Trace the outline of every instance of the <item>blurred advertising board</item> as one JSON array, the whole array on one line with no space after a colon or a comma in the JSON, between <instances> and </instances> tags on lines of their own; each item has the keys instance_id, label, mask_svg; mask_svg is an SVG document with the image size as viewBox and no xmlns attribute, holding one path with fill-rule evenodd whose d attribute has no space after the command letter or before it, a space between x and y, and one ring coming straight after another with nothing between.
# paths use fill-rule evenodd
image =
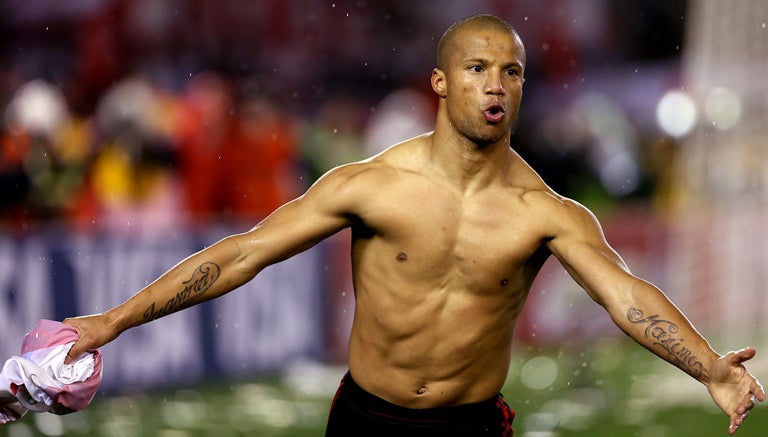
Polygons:
<instances>
[{"instance_id":1,"label":"blurred advertising board","mask_svg":"<svg viewBox=\"0 0 768 437\"><path fill-rule=\"evenodd\" d=\"M266 269L253 281L223 297L165 317L125 332L116 340L104 347L104 388L139 387L194 383L209 377L242 377L253 373L277 369L288 360L322 358L324 351L324 299L320 261L324 247L320 245L291 259ZM49 230L17 236L0 235L0 357L4 360L19 353L22 337L42 318L61 320L67 317L104 311L122 302L188 255L228 234L241 231L223 227L200 233L180 232L175 235L151 240L121 235L82 235L54 230Z\"/></svg>"}]
</instances>

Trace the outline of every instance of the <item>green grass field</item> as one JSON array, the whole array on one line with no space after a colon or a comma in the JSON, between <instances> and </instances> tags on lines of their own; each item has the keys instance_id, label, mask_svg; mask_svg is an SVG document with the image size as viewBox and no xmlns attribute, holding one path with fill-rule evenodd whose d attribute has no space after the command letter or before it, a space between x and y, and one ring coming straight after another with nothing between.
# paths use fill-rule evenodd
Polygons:
<instances>
[{"instance_id":1,"label":"green grass field","mask_svg":"<svg viewBox=\"0 0 768 437\"><path fill-rule=\"evenodd\" d=\"M646 437L727 436L727 417L713 405L703 386L638 346L624 339L604 339L584 347L569 345L552 350L541 348L520 348L515 351L509 376L504 392L507 402L516 410L515 435L531 437L606 436L631 436ZM99 395L88 409L71 415L29 414L15 423L0 428L0 436L17 437L45 436L164 437L231 437L239 436L288 437L322 436L328 407L344 368L304 364L289 367L284 374L245 381L219 383L154 392L126 393L119 395ZM759 404L736 435L743 437L768 436L768 410Z\"/></svg>"}]
</instances>

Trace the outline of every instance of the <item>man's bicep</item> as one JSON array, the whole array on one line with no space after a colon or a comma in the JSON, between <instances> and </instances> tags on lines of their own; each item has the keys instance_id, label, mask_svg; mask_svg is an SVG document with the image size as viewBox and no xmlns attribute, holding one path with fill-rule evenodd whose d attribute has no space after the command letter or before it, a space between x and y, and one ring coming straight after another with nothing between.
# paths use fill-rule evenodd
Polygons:
<instances>
[{"instance_id":1,"label":"man's bicep","mask_svg":"<svg viewBox=\"0 0 768 437\"><path fill-rule=\"evenodd\" d=\"M341 173L333 174L332 172L323 177L301 196L281 206L247 233L243 235L253 251L260 260L259 263L268 265L285 259L309 248L326 238L349 226L355 213L353 192L348 189L341 189L344 183L345 174Z\"/></svg>"},{"instance_id":2,"label":"man's bicep","mask_svg":"<svg viewBox=\"0 0 768 437\"><path fill-rule=\"evenodd\" d=\"M574 202L564 206L564 211L560 218L556 233L548 243L548 247L578 284L595 300L602 305L622 291L624 286L631 277L628 267L620 256L609 244L605 238L601 226L593 214L581 205Z\"/></svg>"}]
</instances>

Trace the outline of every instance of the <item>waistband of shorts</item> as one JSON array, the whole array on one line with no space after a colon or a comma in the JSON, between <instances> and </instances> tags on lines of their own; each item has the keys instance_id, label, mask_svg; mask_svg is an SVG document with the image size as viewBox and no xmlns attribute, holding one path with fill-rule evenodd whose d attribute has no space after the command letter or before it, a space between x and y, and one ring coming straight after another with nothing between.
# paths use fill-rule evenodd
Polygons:
<instances>
[{"instance_id":1,"label":"waistband of shorts","mask_svg":"<svg viewBox=\"0 0 768 437\"><path fill-rule=\"evenodd\" d=\"M418 409L403 407L389 402L366 391L357 384L348 372L343 378L340 393L355 408L374 415L394 419L417 422L436 422L453 423L468 420L476 420L480 417L493 415L497 413L499 409L498 403L504 400L500 393L486 400L474 403L445 407Z\"/></svg>"}]
</instances>

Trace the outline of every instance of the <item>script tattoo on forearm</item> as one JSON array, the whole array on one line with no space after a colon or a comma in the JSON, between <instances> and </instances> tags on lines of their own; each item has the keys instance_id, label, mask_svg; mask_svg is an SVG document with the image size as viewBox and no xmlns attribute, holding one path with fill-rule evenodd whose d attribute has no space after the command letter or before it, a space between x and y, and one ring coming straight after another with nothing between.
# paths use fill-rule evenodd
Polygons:
<instances>
[{"instance_id":1,"label":"script tattoo on forearm","mask_svg":"<svg viewBox=\"0 0 768 437\"><path fill-rule=\"evenodd\" d=\"M174 312L180 309L197 297L205 293L211 288L218 278L220 274L220 267L216 264L212 262L205 262L198 267L189 279L181 283L184 287L182 291L178 292L175 296L166 302L161 308L157 309L155 303L151 304L144 313L144 320L149 321L154 320Z\"/></svg>"},{"instance_id":2,"label":"script tattoo on forearm","mask_svg":"<svg viewBox=\"0 0 768 437\"><path fill-rule=\"evenodd\" d=\"M645 337L652 340L654 346L659 346L667 353L669 361L695 377L701 376L703 368L703 364L697 356L683 344L684 340L676 335L679 328L675 323L667 320L661 319L659 315L653 315L645 317L641 310L631 307L627 312L627 318L631 323L648 325L645 328Z\"/></svg>"}]
</instances>

